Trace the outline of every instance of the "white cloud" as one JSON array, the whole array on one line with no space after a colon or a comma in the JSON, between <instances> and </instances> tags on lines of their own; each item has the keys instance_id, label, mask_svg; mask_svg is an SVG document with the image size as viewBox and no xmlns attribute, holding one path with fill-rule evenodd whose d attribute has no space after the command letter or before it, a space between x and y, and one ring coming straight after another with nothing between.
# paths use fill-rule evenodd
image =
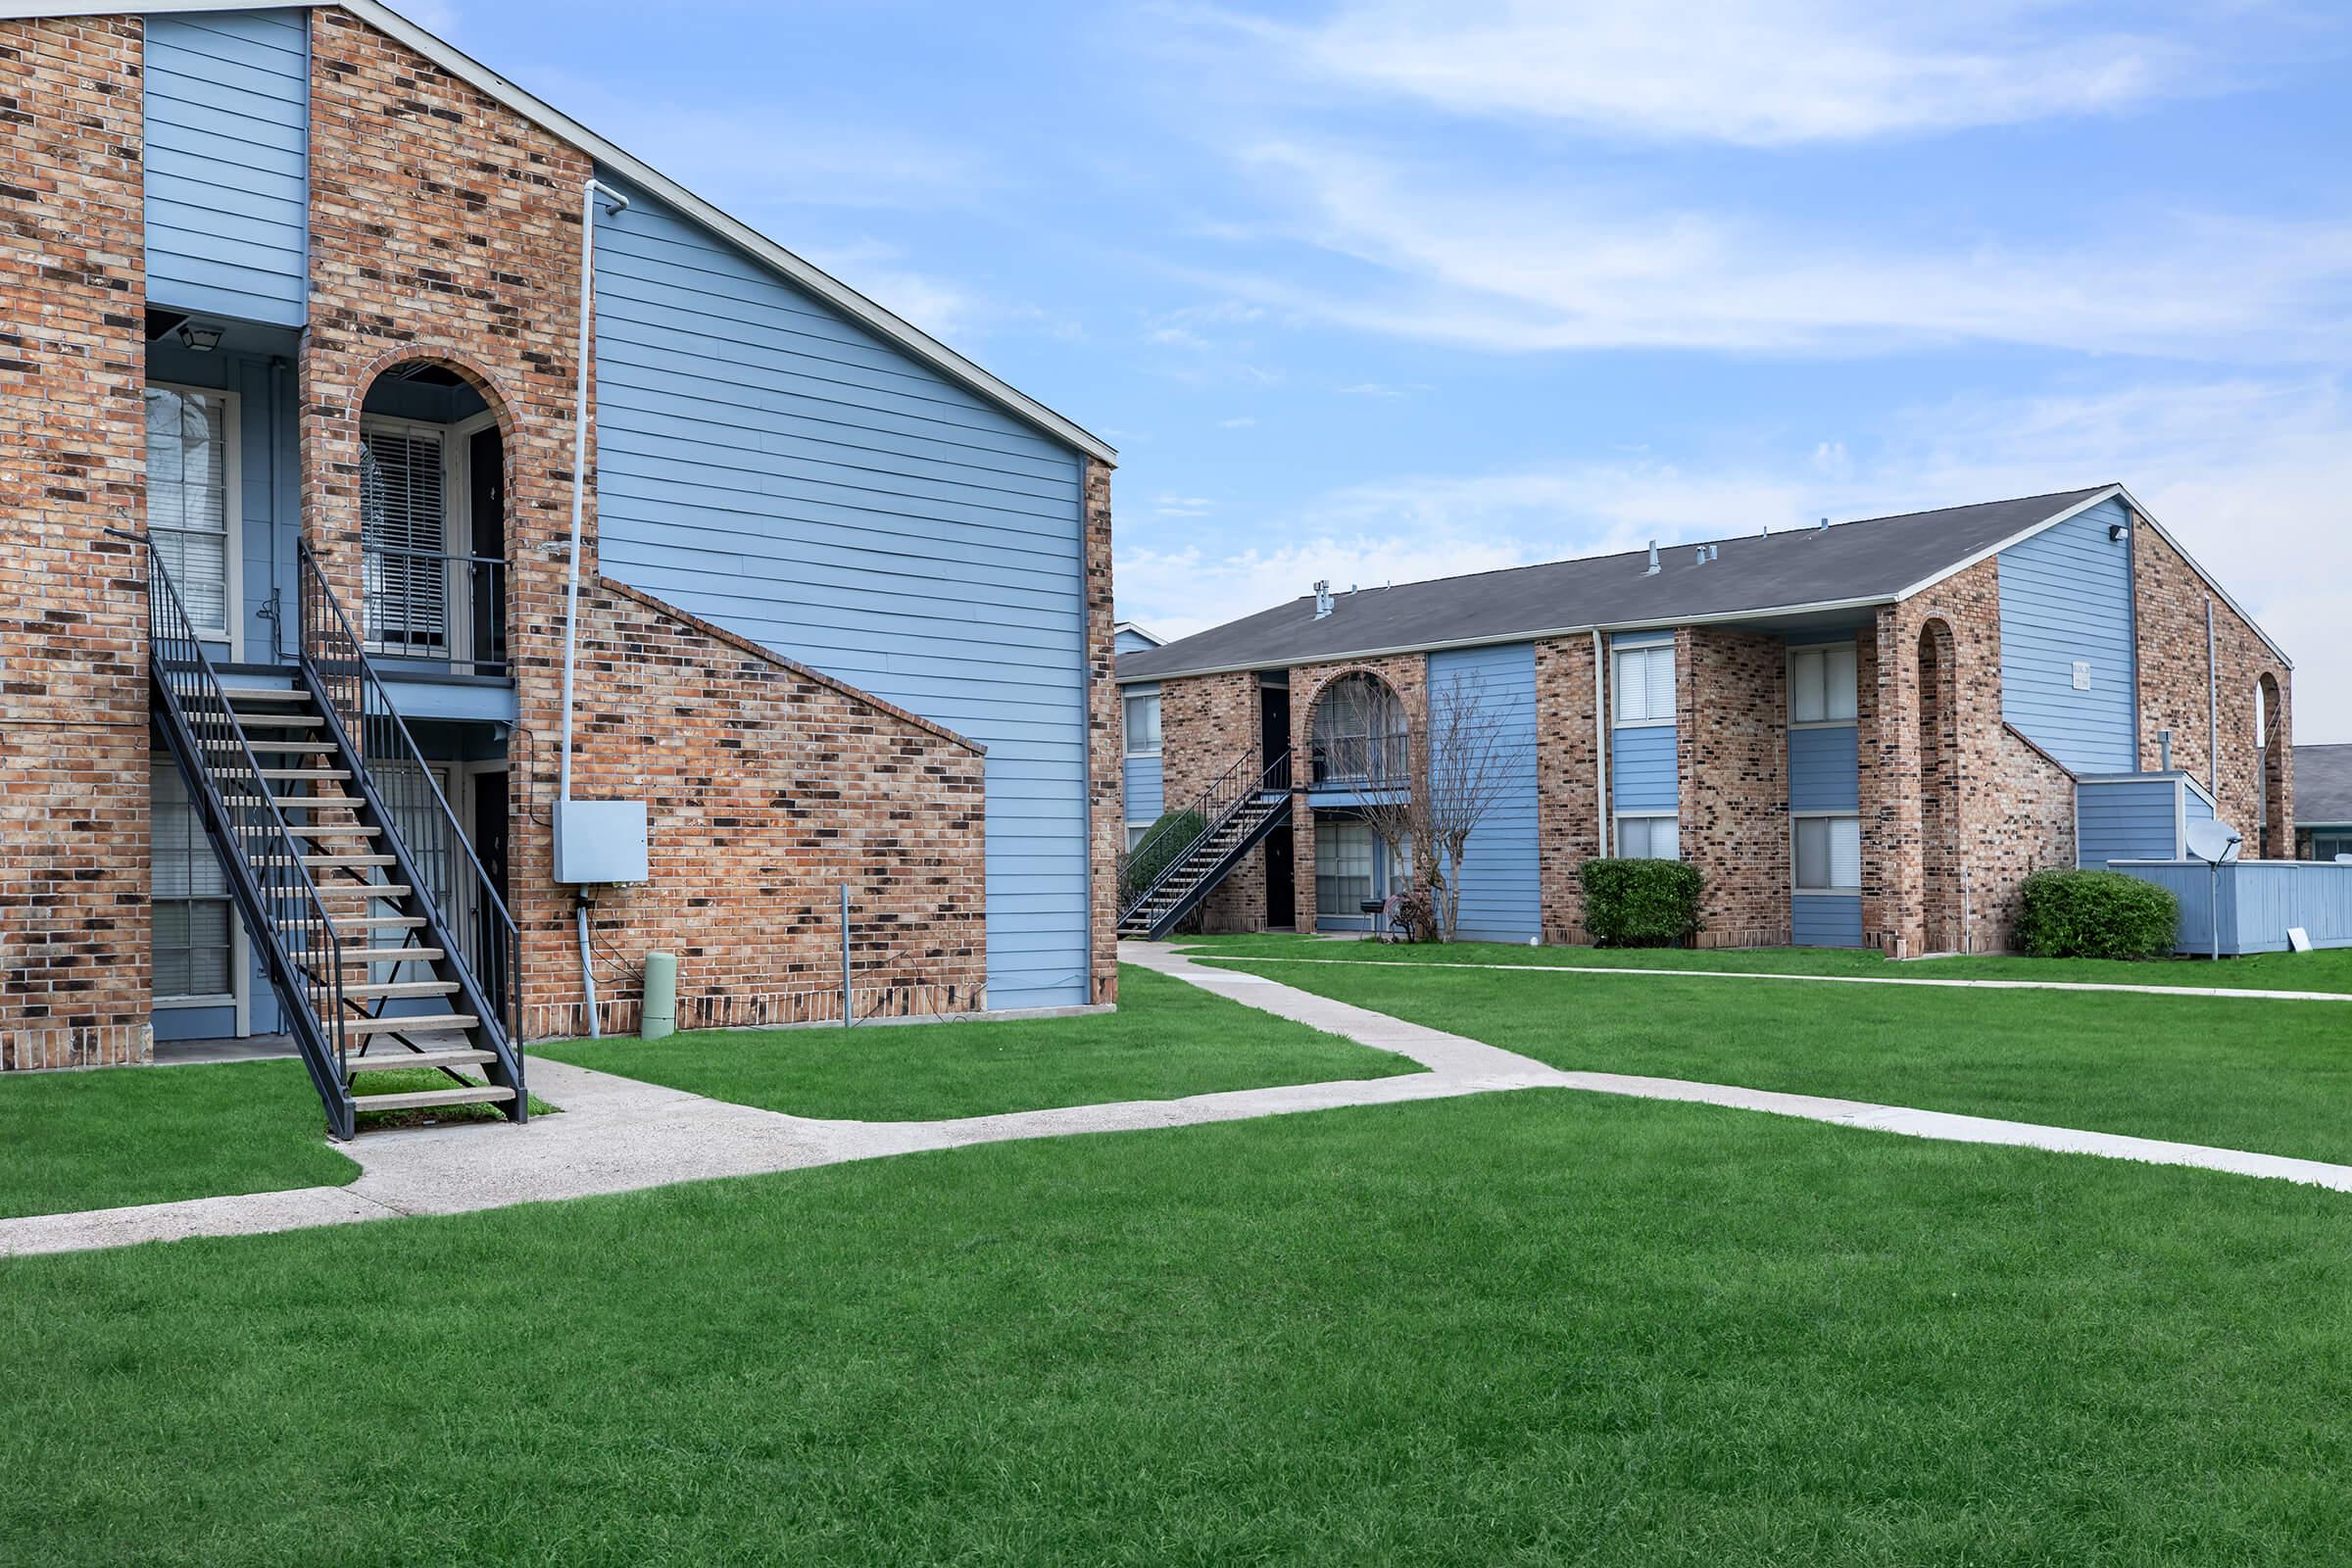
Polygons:
<instances>
[{"instance_id":1,"label":"white cloud","mask_svg":"<svg viewBox=\"0 0 2352 1568\"><path fill-rule=\"evenodd\" d=\"M1236 416L1217 420L1218 427L1228 429L1237 429L1254 427L1258 422L1253 416Z\"/></svg>"},{"instance_id":2,"label":"white cloud","mask_svg":"<svg viewBox=\"0 0 2352 1568\"><path fill-rule=\"evenodd\" d=\"M2303 741L2352 741L2352 638L2344 632L2344 586L2352 576L2352 404L2334 377L2086 387L2035 397L1910 408L1880 429L1790 451L1787 458L1703 473L1653 462L1571 464L1500 474L1404 477L1336 490L1294 512L1237 526L1238 537L1291 541L1220 554L1211 544L1157 545L1148 525L1116 564L1120 613L1180 636L1304 594L1316 578L1369 586L1676 542L1863 516L2122 480L2295 659L2296 736Z\"/></svg>"},{"instance_id":3,"label":"white cloud","mask_svg":"<svg viewBox=\"0 0 2352 1568\"><path fill-rule=\"evenodd\" d=\"M1625 347L1858 353L1962 340L1993 340L2103 352L2260 355L2312 360L2340 358L2352 337L2352 220L2251 220L2175 214L2144 225L2089 225L2013 246L1989 239L1905 247L1865 232L1695 209L1679 211L1554 182L1506 185L1401 159L1294 141L1258 143L1240 157L1267 184L1296 238L1375 270L1352 286L1222 276L1219 285L1299 317L1355 329L1505 353Z\"/></svg>"},{"instance_id":4,"label":"white cloud","mask_svg":"<svg viewBox=\"0 0 2352 1568\"><path fill-rule=\"evenodd\" d=\"M2069 28L2071 7L2003 0L1966 6L1890 6L1866 0L1352 0L1311 25L1227 19L1264 59L1289 61L1310 77L1380 95L1409 98L1456 114L1565 122L1615 135L1769 145L1856 139L2115 112L2156 95L2197 85L2197 42L2187 38Z\"/></svg>"},{"instance_id":5,"label":"white cloud","mask_svg":"<svg viewBox=\"0 0 2352 1568\"><path fill-rule=\"evenodd\" d=\"M807 260L934 337L977 333L984 319L1003 314L993 304L983 301L961 285L906 266L902 249L872 240L852 245L804 252Z\"/></svg>"}]
</instances>

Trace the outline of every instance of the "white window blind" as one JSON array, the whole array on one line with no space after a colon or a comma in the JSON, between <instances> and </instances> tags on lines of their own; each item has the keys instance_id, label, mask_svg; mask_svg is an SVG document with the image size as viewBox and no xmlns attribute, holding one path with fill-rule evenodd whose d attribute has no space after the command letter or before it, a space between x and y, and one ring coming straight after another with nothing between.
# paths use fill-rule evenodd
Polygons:
<instances>
[{"instance_id":1,"label":"white window blind","mask_svg":"<svg viewBox=\"0 0 2352 1568\"><path fill-rule=\"evenodd\" d=\"M1851 892L1860 890L1859 817L1800 817L1794 821L1795 878L1799 890Z\"/></svg>"},{"instance_id":2,"label":"white window blind","mask_svg":"<svg viewBox=\"0 0 2352 1568\"><path fill-rule=\"evenodd\" d=\"M229 497L225 394L151 386L146 392L147 522L153 549L177 588L187 614L197 632L228 636Z\"/></svg>"},{"instance_id":3,"label":"white window blind","mask_svg":"<svg viewBox=\"0 0 2352 1568\"><path fill-rule=\"evenodd\" d=\"M153 930L153 992L160 999L225 996L233 993L231 912L225 878L209 841L203 835L176 765L163 760L151 770L151 884Z\"/></svg>"},{"instance_id":4,"label":"white window blind","mask_svg":"<svg viewBox=\"0 0 2352 1568\"><path fill-rule=\"evenodd\" d=\"M436 432L376 426L363 432L361 493L365 554L367 637L372 645L390 652L436 656L448 651L448 623L444 554L447 548L447 501L442 438Z\"/></svg>"},{"instance_id":5,"label":"white window blind","mask_svg":"<svg viewBox=\"0 0 2352 1568\"><path fill-rule=\"evenodd\" d=\"M1125 750L1128 755L1157 754L1161 749L1160 712L1160 698L1156 695L1130 696L1124 700Z\"/></svg>"},{"instance_id":6,"label":"white window blind","mask_svg":"<svg viewBox=\"0 0 2352 1568\"><path fill-rule=\"evenodd\" d=\"M1851 647L1796 648L1789 657L1790 720L1801 723L1833 723L1853 721L1857 714L1857 652Z\"/></svg>"},{"instance_id":7,"label":"white window blind","mask_svg":"<svg viewBox=\"0 0 2352 1568\"><path fill-rule=\"evenodd\" d=\"M1625 858L1679 859L1679 822L1673 816L1637 816L1621 815L1616 819L1617 857Z\"/></svg>"},{"instance_id":8,"label":"white window blind","mask_svg":"<svg viewBox=\"0 0 2352 1568\"><path fill-rule=\"evenodd\" d=\"M1357 915L1361 905L1373 896L1376 840L1369 827L1360 821L1319 819L1316 825L1316 874L1318 910L1325 915Z\"/></svg>"},{"instance_id":9,"label":"white window blind","mask_svg":"<svg viewBox=\"0 0 2352 1568\"><path fill-rule=\"evenodd\" d=\"M1623 649L1615 651L1616 686L1614 722L1618 725L1671 721L1675 713L1674 651L1671 645Z\"/></svg>"}]
</instances>

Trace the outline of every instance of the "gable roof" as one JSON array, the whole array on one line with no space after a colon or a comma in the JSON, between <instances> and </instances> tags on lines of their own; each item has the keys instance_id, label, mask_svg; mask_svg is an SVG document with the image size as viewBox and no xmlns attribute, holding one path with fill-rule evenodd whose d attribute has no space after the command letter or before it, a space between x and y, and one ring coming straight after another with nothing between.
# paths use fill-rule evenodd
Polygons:
<instances>
[{"instance_id":1,"label":"gable roof","mask_svg":"<svg viewBox=\"0 0 2352 1568\"><path fill-rule=\"evenodd\" d=\"M1659 548L1659 573L1647 575L1645 550L1339 593L1332 615L1317 620L1311 596L1119 660L1120 680L1156 679L1609 630L1766 619L1836 624L1855 611L1902 600L2107 500L2120 498L2209 582L2211 578L2119 483L2082 489L1708 542L1720 554L1702 564L1693 542ZM2253 620L2216 585L2214 590L2253 626Z\"/></svg>"},{"instance_id":2,"label":"gable roof","mask_svg":"<svg viewBox=\"0 0 2352 1568\"><path fill-rule=\"evenodd\" d=\"M906 321L724 212L388 7L373 0L121 0L102 4L0 0L0 20L88 16L127 16L228 11L342 9L418 53L512 111L574 146L688 218L755 258L956 382L1055 439L1106 465L1116 465L1116 450L1078 424L1025 395Z\"/></svg>"},{"instance_id":3,"label":"gable roof","mask_svg":"<svg viewBox=\"0 0 2352 1568\"><path fill-rule=\"evenodd\" d=\"M2295 815L2298 824L2352 824L2352 744L2300 745L2293 748Z\"/></svg>"}]
</instances>

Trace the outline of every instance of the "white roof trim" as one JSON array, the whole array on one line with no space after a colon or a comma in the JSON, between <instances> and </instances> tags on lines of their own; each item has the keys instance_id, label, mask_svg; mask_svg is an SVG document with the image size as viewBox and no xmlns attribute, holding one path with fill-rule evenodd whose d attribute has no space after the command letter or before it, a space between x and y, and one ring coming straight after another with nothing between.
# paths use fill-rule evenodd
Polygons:
<instances>
[{"instance_id":1,"label":"white roof trim","mask_svg":"<svg viewBox=\"0 0 2352 1568\"><path fill-rule=\"evenodd\" d=\"M340 8L431 60L496 101L571 144L630 181L977 394L1099 462L1115 466L1116 450L1079 425L1025 395L917 328L745 224L449 44L375 0L121 0L105 5L41 3L0 0L0 20L86 16L143 15L205 11Z\"/></svg>"},{"instance_id":2,"label":"white roof trim","mask_svg":"<svg viewBox=\"0 0 2352 1568\"><path fill-rule=\"evenodd\" d=\"M2106 486L2083 501L1972 555L1900 591L1896 599L1906 599L2112 499L2123 499L2135 518L2145 522L2234 613L2260 638L2287 670L2293 670L2293 661L2262 627L2257 619L2223 587L2122 483Z\"/></svg>"}]
</instances>

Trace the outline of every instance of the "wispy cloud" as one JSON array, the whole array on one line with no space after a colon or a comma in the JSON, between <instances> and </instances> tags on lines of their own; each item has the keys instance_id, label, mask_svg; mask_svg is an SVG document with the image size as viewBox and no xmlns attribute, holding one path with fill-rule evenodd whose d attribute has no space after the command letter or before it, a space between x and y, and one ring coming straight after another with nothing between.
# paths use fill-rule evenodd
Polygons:
<instances>
[{"instance_id":1,"label":"wispy cloud","mask_svg":"<svg viewBox=\"0 0 2352 1568\"><path fill-rule=\"evenodd\" d=\"M2296 729L2305 741L2352 740L2352 640L2343 636L2343 582L2352 581L2352 409L2340 379L2318 377L2093 385L2036 396L1923 405L1896 413L1881 428L1791 449L1787 456L1703 471L1650 461L1565 464L1494 474L1407 476L1339 488L1286 514L1251 521L1247 537L1287 541L1234 552L1146 540L1121 550L1117 578L1121 612L1177 636L1301 595L1316 578L1371 586L1694 539L1806 525L1822 514L1846 518L2122 480L2296 658Z\"/></svg>"},{"instance_id":2,"label":"wispy cloud","mask_svg":"<svg viewBox=\"0 0 2352 1568\"><path fill-rule=\"evenodd\" d=\"M2196 39L2155 31L2084 30L2077 7L2004 0L1969 6L1889 6L1862 0L1691 0L1670 6L1635 0L1355 0L1307 24L1220 16L1267 60L1292 62L1309 77L1370 93L1412 99L1456 114L1570 122L1613 136L1706 140L1762 146L1847 140L2107 113L2203 84Z\"/></svg>"},{"instance_id":3,"label":"wispy cloud","mask_svg":"<svg viewBox=\"0 0 2352 1568\"><path fill-rule=\"evenodd\" d=\"M2030 244L1984 239L1900 246L1874 234L1699 208L1669 210L1603 191L1535 183L1506 184L1458 171L1319 143L1262 142L1241 153L1244 166L1265 181L1299 241L1357 263L1348 284L1306 287L1268 275L1215 278L1228 292L1331 325L1504 353L1627 347L1859 353L1944 342L1989 340L2106 352L2267 354L2311 359L2341 357L2352 338L2352 219L2251 219L2176 214L2143 226L2087 227L2075 238L2037 234Z\"/></svg>"}]
</instances>

